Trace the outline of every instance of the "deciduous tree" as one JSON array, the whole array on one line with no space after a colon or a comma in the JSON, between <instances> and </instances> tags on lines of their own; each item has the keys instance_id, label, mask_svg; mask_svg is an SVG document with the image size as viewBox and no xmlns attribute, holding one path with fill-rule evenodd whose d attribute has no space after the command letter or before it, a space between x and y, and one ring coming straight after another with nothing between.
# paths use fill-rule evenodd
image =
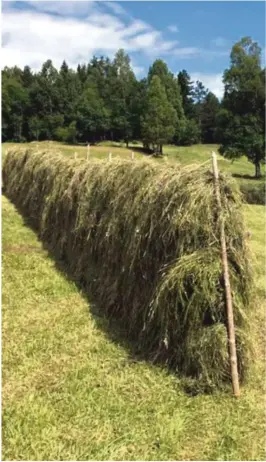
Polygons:
<instances>
[{"instance_id":1,"label":"deciduous tree","mask_svg":"<svg viewBox=\"0 0 266 462\"><path fill-rule=\"evenodd\" d=\"M231 52L231 67L225 71L223 79L225 86L224 98L222 104L222 108L218 118L218 128L217 133L221 143L220 153L226 157L233 159L238 158L243 155L247 156L248 160L254 164L255 168L255 175L257 178L261 176L261 163L265 161L265 136L264 132L265 126L265 73L262 69L260 60L261 50L257 43L253 41L250 37L245 37L234 45Z\"/></svg>"}]
</instances>

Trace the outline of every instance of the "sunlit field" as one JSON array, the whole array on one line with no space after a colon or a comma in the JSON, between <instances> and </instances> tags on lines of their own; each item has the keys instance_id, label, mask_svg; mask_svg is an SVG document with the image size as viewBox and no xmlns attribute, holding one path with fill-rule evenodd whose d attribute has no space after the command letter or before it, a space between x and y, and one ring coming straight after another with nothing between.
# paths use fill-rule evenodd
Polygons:
<instances>
[{"instance_id":1,"label":"sunlit field","mask_svg":"<svg viewBox=\"0 0 266 462\"><path fill-rule=\"evenodd\" d=\"M254 349L254 360L247 380L241 387L241 396L237 401L232 395L229 387L227 391L191 396L185 392L181 378L164 368L133 358L126 342L119 342L115 327L110 328L108 321L94 313L90 302L62 271L12 204L3 195L2 200L3 255L2 304L2 418L3 460L265 460L264 388L265 262L265 207L256 205L243 205L247 229L252 233L249 242L253 256L253 270L256 287L256 300L250 333ZM217 146L202 145L184 148L165 145L164 152L168 159L159 162L201 163L209 160L212 150L217 151ZM90 147L90 155L105 159L111 151L113 156L130 157L132 150L136 152L136 159L144 155L135 146L102 145ZM40 150L49 149L71 156L77 155L86 159L87 147L68 146L57 143L29 143ZM243 175L253 175L253 167L244 158L232 163L219 157L219 168ZM7 142L3 146L3 157L9 147L25 148L28 144L16 145Z\"/></svg>"}]
</instances>

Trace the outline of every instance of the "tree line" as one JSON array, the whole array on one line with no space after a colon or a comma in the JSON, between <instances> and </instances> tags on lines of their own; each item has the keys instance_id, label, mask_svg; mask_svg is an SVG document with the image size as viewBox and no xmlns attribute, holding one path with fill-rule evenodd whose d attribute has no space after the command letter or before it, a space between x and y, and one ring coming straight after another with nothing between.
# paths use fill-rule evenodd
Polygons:
<instances>
[{"instance_id":1,"label":"tree line","mask_svg":"<svg viewBox=\"0 0 266 462\"><path fill-rule=\"evenodd\" d=\"M142 140L144 148L156 154L163 154L163 144L172 143L185 146L200 143L221 143L221 154L233 158L245 154L256 166L256 174L260 176L260 164L263 158L264 148L265 99L264 88L265 74L260 62L260 47L249 38L244 38L233 47L231 54L231 67L224 72L225 93L222 102L199 81L193 83L187 71L183 70L176 75L170 72L166 63L158 58L150 67L146 78L138 80L134 74L129 57L122 49L118 51L112 61L106 57L94 58L87 64L78 65L75 70L68 67L67 62L63 62L59 70L54 67L51 59L46 61L39 72L33 72L28 65L21 69L16 66L11 68L5 67L2 73L2 140L19 142L38 140L56 140L71 143L94 143L105 140L123 141L127 144L135 140Z\"/></svg>"}]
</instances>

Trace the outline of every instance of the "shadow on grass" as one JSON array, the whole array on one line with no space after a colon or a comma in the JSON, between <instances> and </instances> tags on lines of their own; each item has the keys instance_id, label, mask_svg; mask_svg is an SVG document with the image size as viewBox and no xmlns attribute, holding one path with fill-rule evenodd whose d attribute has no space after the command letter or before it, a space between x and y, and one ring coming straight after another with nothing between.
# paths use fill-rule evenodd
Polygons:
<instances>
[{"instance_id":1,"label":"shadow on grass","mask_svg":"<svg viewBox=\"0 0 266 462\"><path fill-rule=\"evenodd\" d=\"M244 174L232 173L232 176L236 178L252 180L259 181L257 182L262 181L265 176L266 175L262 175L258 178L254 176L256 175Z\"/></svg>"},{"instance_id":2,"label":"shadow on grass","mask_svg":"<svg viewBox=\"0 0 266 462\"><path fill-rule=\"evenodd\" d=\"M146 156L150 156L158 158L162 158L163 156L163 154L157 153L159 154L155 154L155 152L151 149L146 148L138 146L131 145L127 148L131 150L139 153Z\"/></svg>"},{"instance_id":3,"label":"shadow on grass","mask_svg":"<svg viewBox=\"0 0 266 462\"><path fill-rule=\"evenodd\" d=\"M136 152L140 153L140 154L148 156L152 156L153 155L153 151L150 149L138 146L131 145L130 144L128 148L133 151Z\"/></svg>"}]
</instances>

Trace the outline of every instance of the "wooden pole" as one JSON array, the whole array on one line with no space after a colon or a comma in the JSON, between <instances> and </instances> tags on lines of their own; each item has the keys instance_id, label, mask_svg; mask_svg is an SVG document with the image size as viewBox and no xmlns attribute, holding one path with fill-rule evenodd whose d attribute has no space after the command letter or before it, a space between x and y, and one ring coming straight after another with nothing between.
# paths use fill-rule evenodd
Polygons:
<instances>
[{"instance_id":1,"label":"wooden pole","mask_svg":"<svg viewBox=\"0 0 266 462\"><path fill-rule=\"evenodd\" d=\"M74 159L77 160L77 152L74 152Z\"/></svg>"},{"instance_id":2,"label":"wooden pole","mask_svg":"<svg viewBox=\"0 0 266 462\"><path fill-rule=\"evenodd\" d=\"M134 152L132 150L131 155L131 160L134 161Z\"/></svg>"},{"instance_id":3,"label":"wooden pole","mask_svg":"<svg viewBox=\"0 0 266 462\"><path fill-rule=\"evenodd\" d=\"M110 152L108 156L108 160L111 161L112 159L112 153Z\"/></svg>"},{"instance_id":4,"label":"wooden pole","mask_svg":"<svg viewBox=\"0 0 266 462\"><path fill-rule=\"evenodd\" d=\"M90 155L90 144L88 144L87 147L87 161L89 161Z\"/></svg>"},{"instance_id":5,"label":"wooden pole","mask_svg":"<svg viewBox=\"0 0 266 462\"><path fill-rule=\"evenodd\" d=\"M236 397L240 397L239 383L235 337L235 332L233 310L231 291L228 263L225 234L224 225L224 220L222 214L222 207L220 194L219 179L219 174L218 169L217 158L215 152L212 152L212 156L214 179L214 184L216 200L217 202L218 212L220 216L220 237L221 243L222 261L225 290L226 301L227 323L228 338L229 350L231 373L232 383L233 392Z\"/></svg>"}]
</instances>

